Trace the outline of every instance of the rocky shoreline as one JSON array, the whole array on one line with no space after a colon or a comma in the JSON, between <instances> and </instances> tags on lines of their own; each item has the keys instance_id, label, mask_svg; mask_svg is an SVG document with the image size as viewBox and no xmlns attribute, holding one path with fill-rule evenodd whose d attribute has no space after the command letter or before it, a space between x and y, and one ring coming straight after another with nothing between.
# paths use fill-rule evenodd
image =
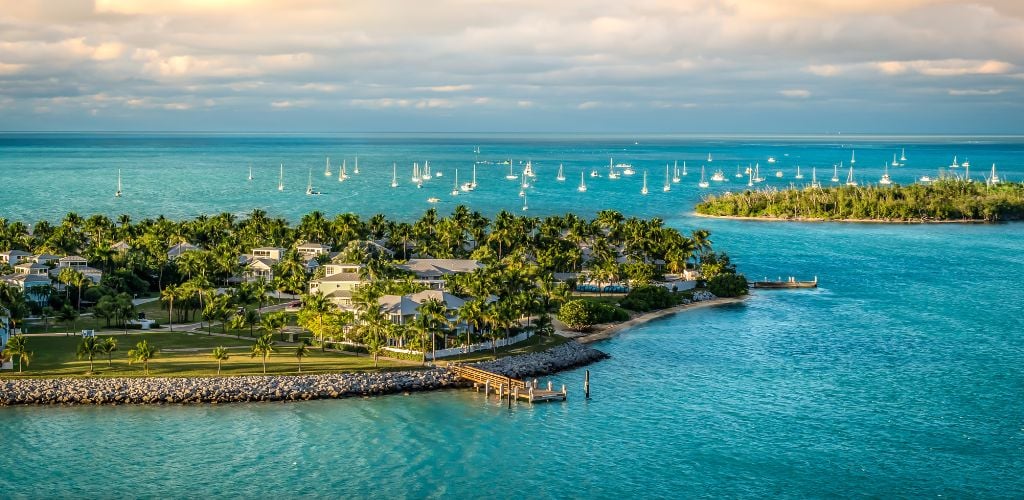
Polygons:
<instances>
[{"instance_id":1,"label":"rocky shoreline","mask_svg":"<svg viewBox=\"0 0 1024 500\"><path fill-rule=\"evenodd\" d=\"M378 395L435 390L466 386L465 382L459 379L446 366L427 370L374 373L357 373L220 377L150 378L21 379L0 381L0 406L19 405L67 405L88 404L97 405L222 403L268 401L292 401ZM573 341L545 351L478 363L479 367L513 377L541 376L606 359L606 354Z\"/></svg>"}]
</instances>

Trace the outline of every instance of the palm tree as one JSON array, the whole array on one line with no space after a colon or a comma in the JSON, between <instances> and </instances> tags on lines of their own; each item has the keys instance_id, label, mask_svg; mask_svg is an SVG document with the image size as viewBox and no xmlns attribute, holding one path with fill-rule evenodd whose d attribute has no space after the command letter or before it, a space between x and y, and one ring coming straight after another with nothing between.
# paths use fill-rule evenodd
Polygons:
<instances>
[{"instance_id":1,"label":"palm tree","mask_svg":"<svg viewBox=\"0 0 1024 500\"><path fill-rule=\"evenodd\" d=\"M430 343L432 354L436 354L435 344L436 330L441 326L447 324L448 319L446 315L447 311L447 307L442 301L435 299L430 299L421 304L419 308L420 317L425 319L424 327L431 338ZM426 346L424 341L424 362Z\"/></svg>"},{"instance_id":2,"label":"palm tree","mask_svg":"<svg viewBox=\"0 0 1024 500\"><path fill-rule=\"evenodd\" d=\"M160 291L160 298L168 303L168 322L170 331L173 331L173 312L175 299L182 295L178 287L174 285L169 285Z\"/></svg>"},{"instance_id":3,"label":"palm tree","mask_svg":"<svg viewBox=\"0 0 1024 500\"><path fill-rule=\"evenodd\" d=\"M66 330L65 334L68 335L70 331L74 329L74 325L79 317L79 313L69 305L65 305L59 312L56 318L57 320L65 323ZM67 328L70 324L71 328Z\"/></svg>"},{"instance_id":4,"label":"palm tree","mask_svg":"<svg viewBox=\"0 0 1024 500\"><path fill-rule=\"evenodd\" d=\"M287 322L287 316L282 312L277 313L268 314L263 317L260 323L261 327L268 332L278 331L282 341L284 340L283 334L284 330L283 329Z\"/></svg>"},{"instance_id":5,"label":"palm tree","mask_svg":"<svg viewBox=\"0 0 1024 500\"><path fill-rule=\"evenodd\" d=\"M261 314L256 310L247 310L239 316L244 316L245 322L250 330L250 337L253 337L254 330L255 326L259 325L261 320Z\"/></svg>"},{"instance_id":6,"label":"palm tree","mask_svg":"<svg viewBox=\"0 0 1024 500\"><path fill-rule=\"evenodd\" d=\"M316 319L316 325L320 339L321 350L325 352L324 325L324 316L336 307L323 293L318 292L313 294L309 294L303 297L302 306L303 312L311 317Z\"/></svg>"},{"instance_id":7,"label":"palm tree","mask_svg":"<svg viewBox=\"0 0 1024 500\"><path fill-rule=\"evenodd\" d=\"M145 339L136 344L135 348L128 351L129 363L136 362L142 362L144 365L144 371L147 376L149 375L148 365L149 361L157 355L160 350L152 345L151 347Z\"/></svg>"},{"instance_id":8,"label":"palm tree","mask_svg":"<svg viewBox=\"0 0 1024 500\"><path fill-rule=\"evenodd\" d=\"M222 362L229 359L229 354L227 349L222 346L218 346L213 349L211 355L217 362L217 375L221 375L221 368Z\"/></svg>"},{"instance_id":9,"label":"palm tree","mask_svg":"<svg viewBox=\"0 0 1024 500\"><path fill-rule=\"evenodd\" d=\"M112 363L112 353L118 350L117 340L113 337L108 337L99 344L100 352L108 356L108 367L110 367Z\"/></svg>"},{"instance_id":10,"label":"palm tree","mask_svg":"<svg viewBox=\"0 0 1024 500\"><path fill-rule=\"evenodd\" d=\"M263 369L263 373L266 374L266 359L271 353L276 351L271 334L266 334L261 336L251 348L251 357L262 356Z\"/></svg>"},{"instance_id":11,"label":"palm tree","mask_svg":"<svg viewBox=\"0 0 1024 500\"><path fill-rule=\"evenodd\" d=\"M78 345L76 354L79 360L86 356L90 362L89 373L93 373L93 360L95 355L101 352L100 344L94 336L83 337L82 342Z\"/></svg>"},{"instance_id":12,"label":"palm tree","mask_svg":"<svg viewBox=\"0 0 1024 500\"><path fill-rule=\"evenodd\" d=\"M297 359L298 363L298 373L302 374L301 369L301 364L302 358L310 354L307 343L307 339L303 339L296 347L294 353Z\"/></svg>"},{"instance_id":13,"label":"palm tree","mask_svg":"<svg viewBox=\"0 0 1024 500\"><path fill-rule=\"evenodd\" d=\"M33 356L32 352L27 350L27 338L23 335L14 335L9 338L4 353L4 357L12 359L17 358L20 374L23 369L23 365L29 365Z\"/></svg>"}]
</instances>

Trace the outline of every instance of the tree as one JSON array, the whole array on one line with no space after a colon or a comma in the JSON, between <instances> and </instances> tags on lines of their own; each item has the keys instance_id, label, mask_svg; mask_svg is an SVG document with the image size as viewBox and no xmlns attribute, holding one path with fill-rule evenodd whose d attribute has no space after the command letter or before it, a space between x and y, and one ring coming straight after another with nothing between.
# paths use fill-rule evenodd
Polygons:
<instances>
[{"instance_id":1,"label":"tree","mask_svg":"<svg viewBox=\"0 0 1024 500\"><path fill-rule=\"evenodd\" d=\"M250 331L250 337L253 337L254 329L260 323L261 319L261 314L256 310L247 310L241 315L244 315L245 323L248 327Z\"/></svg>"},{"instance_id":2,"label":"tree","mask_svg":"<svg viewBox=\"0 0 1024 500\"><path fill-rule=\"evenodd\" d=\"M572 300L563 304L560 309L557 316L560 321L570 328L577 331L583 331L592 326L592 318L585 301L581 300Z\"/></svg>"},{"instance_id":3,"label":"tree","mask_svg":"<svg viewBox=\"0 0 1024 500\"><path fill-rule=\"evenodd\" d=\"M159 349L148 344L148 341L144 340L139 342L138 342L134 348L128 351L129 363L136 362L140 362L144 364L144 371L147 376L149 375L148 362L158 354Z\"/></svg>"},{"instance_id":4,"label":"tree","mask_svg":"<svg viewBox=\"0 0 1024 500\"><path fill-rule=\"evenodd\" d=\"M118 350L118 345L117 340L113 337L108 337L99 344L100 352L108 356L108 367L110 367L112 363L112 353Z\"/></svg>"},{"instance_id":5,"label":"tree","mask_svg":"<svg viewBox=\"0 0 1024 500\"><path fill-rule=\"evenodd\" d=\"M302 358L309 355L308 342L305 338L296 346L294 353L297 359L298 363L298 373L302 374L301 370L301 366Z\"/></svg>"},{"instance_id":6,"label":"tree","mask_svg":"<svg viewBox=\"0 0 1024 500\"><path fill-rule=\"evenodd\" d=\"M266 375L266 360L269 355L276 350L271 334L265 334L258 338L254 345L251 348L251 357L262 356L263 372Z\"/></svg>"},{"instance_id":7,"label":"tree","mask_svg":"<svg viewBox=\"0 0 1024 500\"><path fill-rule=\"evenodd\" d=\"M272 332L277 331L279 334L282 341L284 340L284 328L287 323L287 316L282 312L275 313L264 315L260 323L261 327L268 332Z\"/></svg>"},{"instance_id":8,"label":"tree","mask_svg":"<svg viewBox=\"0 0 1024 500\"><path fill-rule=\"evenodd\" d=\"M325 317L331 310L335 309L334 304L323 294L317 291L317 293L305 295L302 302L302 309L299 316L306 319L303 326L311 330L320 337L321 351L325 351L325 338L324 321Z\"/></svg>"},{"instance_id":9,"label":"tree","mask_svg":"<svg viewBox=\"0 0 1024 500\"><path fill-rule=\"evenodd\" d=\"M168 322L170 331L173 331L173 318L174 302L181 294L178 287L173 285L169 285L160 291L160 298L168 304Z\"/></svg>"},{"instance_id":10,"label":"tree","mask_svg":"<svg viewBox=\"0 0 1024 500\"><path fill-rule=\"evenodd\" d=\"M44 325L44 332L48 332L48 320L55 315L55 311L52 307L48 306L43 306L40 312L40 316L43 321Z\"/></svg>"},{"instance_id":11,"label":"tree","mask_svg":"<svg viewBox=\"0 0 1024 500\"><path fill-rule=\"evenodd\" d=\"M707 288L709 292L719 297L737 297L748 293L748 284L747 280L743 274L735 274L727 273L725 274L720 274L711 279L707 283Z\"/></svg>"},{"instance_id":12,"label":"tree","mask_svg":"<svg viewBox=\"0 0 1024 500\"><path fill-rule=\"evenodd\" d=\"M89 362L89 373L93 373L93 360L95 356L101 352L100 344L94 336L90 336L86 337L83 337L77 348L76 354L79 359L88 358Z\"/></svg>"},{"instance_id":13,"label":"tree","mask_svg":"<svg viewBox=\"0 0 1024 500\"><path fill-rule=\"evenodd\" d=\"M213 349L211 355L217 362L217 375L221 375L221 368L222 362L229 359L229 354L227 349L222 346L218 346Z\"/></svg>"},{"instance_id":14,"label":"tree","mask_svg":"<svg viewBox=\"0 0 1024 500\"><path fill-rule=\"evenodd\" d=\"M248 326L245 315L241 314L237 314L232 316L228 323L228 325L231 329L236 331L236 336L240 338L240 331Z\"/></svg>"},{"instance_id":15,"label":"tree","mask_svg":"<svg viewBox=\"0 0 1024 500\"><path fill-rule=\"evenodd\" d=\"M18 360L19 373L23 372L23 365L29 365L34 354L27 349L28 339L23 335L15 335L10 337L4 350L4 357Z\"/></svg>"},{"instance_id":16,"label":"tree","mask_svg":"<svg viewBox=\"0 0 1024 500\"><path fill-rule=\"evenodd\" d=\"M65 335L69 335L69 332L74 329L74 326L79 316L79 313L69 305L65 305L59 312L57 316L57 320L65 323L66 330Z\"/></svg>"}]
</instances>

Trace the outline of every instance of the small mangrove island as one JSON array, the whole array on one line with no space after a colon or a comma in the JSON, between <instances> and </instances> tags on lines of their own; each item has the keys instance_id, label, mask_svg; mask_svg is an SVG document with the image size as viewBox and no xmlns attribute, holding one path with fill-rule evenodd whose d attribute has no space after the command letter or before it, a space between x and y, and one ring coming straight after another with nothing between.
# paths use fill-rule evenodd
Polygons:
<instances>
[{"instance_id":1,"label":"small mangrove island","mask_svg":"<svg viewBox=\"0 0 1024 500\"><path fill-rule=\"evenodd\" d=\"M1024 220L1024 184L1015 182L985 183L950 177L940 179L928 184L847 186L752 190L708 196L696 206L697 214L711 216L758 219L895 222L988 222Z\"/></svg>"}]
</instances>

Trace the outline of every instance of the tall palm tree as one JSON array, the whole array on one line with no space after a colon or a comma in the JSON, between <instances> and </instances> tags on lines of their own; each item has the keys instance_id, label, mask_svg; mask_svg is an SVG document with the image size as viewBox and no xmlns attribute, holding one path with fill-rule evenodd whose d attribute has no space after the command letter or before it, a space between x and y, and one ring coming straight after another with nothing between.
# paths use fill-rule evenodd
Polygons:
<instances>
[{"instance_id":1,"label":"tall palm tree","mask_svg":"<svg viewBox=\"0 0 1024 500\"><path fill-rule=\"evenodd\" d=\"M302 358L310 354L306 340L307 339L303 339L303 341L298 344L295 349L294 354L297 359L298 365L298 373L302 374L301 367Z\"/></svg>"},{"instance_id":2,"label":"tall palm tree","mask_svg":"<svg viewBox=\"0 0 1024 500\"><path fill-rule=\"evenodd\" d=\"M211 355L217 362L217 375L221 375L221 368L222 362L229 359L229 353L227 349L223 346L219 346L212 349Z\"/></svg>"},{"instance_id":3,"label":"tall palm tree","mask_svg":"<svg viewBox=\"0 0 1024 500\"><path fill-rule=\"evenodd\" d=\"M324 325L324 320L326 315L335 308L334 304L322 293L318 292L313 294L309 294L303 297L302 310L316 320L316 324L320 341L321 350L325 352Z\"/></svg>"},{"instance_id":4,"label":"tall palm tree","mask_svg":"<svg viewBox=\"0 0 1024 500\"><path fill-rule=\"evenodd\" d=\"M266 334L257 339L257 340L251 348L251 357L262 356L263 373L266 374L266 360L269 355L276 350L271 334Z\"/></svg>"},{"instance_id":5,"label":"tall palm tree","mask_svg":"<svg viewBox=\"0 0 1024 500\"><path fill-rule=\"evenodd\" d=\"M23 365L29 365L33 357L33 353L27 349L28 339L23 335L15 335L10 337L4 350L4 357L18 360L19 373L23 372Z\"/></svg>"},{"instance_id":6,"label":"tall palm tree","mask_svg":"<svg viewBox=\"0 0 1024 500\"><path fill-rule=\"evenodd\" d=\"M419 316L425 320L424 325L431 338L430 346L432 354L436 354L435 341L436 334L439 327L447 324L448 319L446 315L447 309L445 303L437 299L429 299L421 304L418 309L419 311ZM424 341L424 362L426 346Z\"/></svg>"},{"instance_id":7,"label":"tall palm tree","mask_svg":"<svg viewBox=\"0 0 1024 500\"><path fill-rule=\"evenodd\" d=\"M74 326L79 316L79 313L69 305L65 305L58 313L56 317L57 320L65 323L66 330L65 335L69 335L69 332L74 329ZM66 327L71 326L71 329Z\"/></svg>"},{"instance_id":8,"label":"tall palm tree","mask_svg":"<svg viewBox=\"0 0 1024 500\"><path fill-rule=\"evenodd\" d=\"M118 345L117 340L113 337L107 337L99 344L100 352L108 356L108 367L112 366L112 354L118 350Z\"/></svg>"},{"instance_id":9,"label":"tall palm tree","mask_svg":"<svg viewBox=\"0 0 1024 500\"><path fill-rule=\"evenodd\" d=\"M147 340L142 340L132 349L128 351L129 363L136 362L140 362L144 364L144 372L147 376L149 375L148 362L158 354L159 349L149 344Z\"/></svg>"},{"instance_id":10,"label":"tall palm tree","mask_svg":"<svg viewBox=\"0 0 1024 500\"><path fill-rule=\"evenodd\" d=\"M160 291L160 298L168 304L168 322L169 328L173 333L173 318L174 302L181 294L179 287L174 285L169 285Z\"/></svg>"},{"instance_id":11,"label":"tall palm tree","mask_svg":"<svg viewBox=\"0 0 1024 500\"><path fill-rule=\"evenodd\" d=\"M79 360L83 358L83 357L88 358L90 366L89 367L89 373L93 373L93 361L95 356L101 352L100 344L94 336L83 337L83 338L77 348L76 354Z\"/></svg>"}]
</instances>

